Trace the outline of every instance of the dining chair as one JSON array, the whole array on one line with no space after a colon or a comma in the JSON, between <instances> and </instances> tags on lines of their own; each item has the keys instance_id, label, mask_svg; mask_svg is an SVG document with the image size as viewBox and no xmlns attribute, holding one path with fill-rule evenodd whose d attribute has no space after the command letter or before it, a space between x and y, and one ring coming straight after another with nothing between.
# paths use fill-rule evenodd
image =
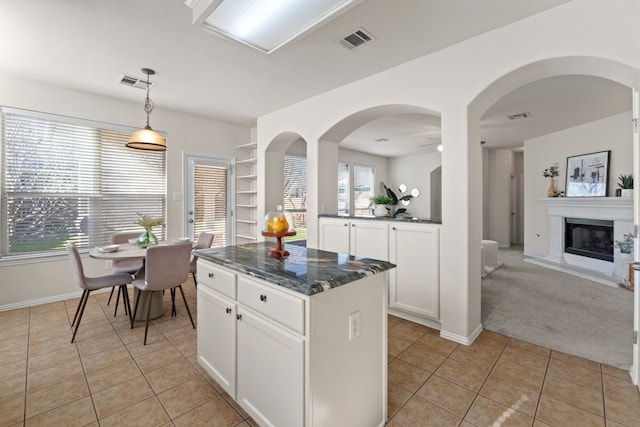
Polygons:
<instances>
[{"instance_id":1,"label":"dining chair","mask_svg":"<svg viewBox=\"0 0 640 427\"><path fill-rule=\"evenodd\" d=\"M131 328L133 328L142 292L147 293L160 292L167 289L171 290L172 302L172 307L175 307L175 289L179 287L188 315L195 330L195 325L181 285L189 276L190 260L190 255L192 250L192 246L191 242L177 244L153 246L148 248L146 255L145 277L134 281L130 283L139 290L136 297L135 305L133 315L131 318ZM152 295L150 294L147 299L145 332L144 339L144 345L146 345L150 314Z\"/></svg>"},{"instance_id":2,"label":"dining chair","mask_svg":"<svg viewBox=\"0 0 640 427\"><path fill-rule=\"evenodd\" d=\"M93 291L105 288L118 286L123 292L123 300L130 318L131 318L130 304L126 288L127 284L132 283L132 276L126 273L117 273L103 276L93 277L86 277L80 256L74 244L68 243L66 248L71 260L73 274L77 284L83 291L82 295L77 307L71 326L75 326L71 342L73 343L81 321L90 293Z\"/></svg>"},{"instance_id":3,"label":"dining chair","mask_svg":"<svg viewBox=\"0 0 640 427\"><path fill-rule=\"evenodd\" d=\"M127 273L131 275L134 275L141 270L144 264L143 259L131 259L129 260L116 260L112 261L112 271L115 273ZM140 237L139 236L141 232L120 232L114 233L111 237L111 244L121 244L128 243L129 239ZM118 305L120 297L120 286L118 290L114 312L114 317L117 315ZM113 295L115 287L113 287L106 305L109 305ZM125 304L125 314L127 314L127 308Z\"/></svg>"},{"instance_id":4,"label":"dining chair","mask_svg":"<svg viewBox=\"0 0 640 427\"><path fill-rule=\"evenodd\" d=\"M199 235L198 239L193 250L210 248L214 239L214 233L202 231ZM197 287L197 276L196 278L197 270L197 256L193 254L190 264L190 273L192 274L195 286Z\"/></svg>"}]
</instances>

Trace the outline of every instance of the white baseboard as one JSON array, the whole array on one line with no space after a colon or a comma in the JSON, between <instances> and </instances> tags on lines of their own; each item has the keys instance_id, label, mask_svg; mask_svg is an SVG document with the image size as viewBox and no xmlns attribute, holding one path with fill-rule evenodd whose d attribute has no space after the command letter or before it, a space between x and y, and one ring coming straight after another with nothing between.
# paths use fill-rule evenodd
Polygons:
<instances>
[{"instance_id":1,"label":"white baseboard","mask_svg":"<svg viewBox=\"0 0 640 427\"><path fill-rule=\"evenodd\" d=\"M388 307L387 312L392 315L407 320L423 325L436 330L441 330L441 324L437 321L429 319L409 313L390 307Z\"/></svg>"},{"instance_id":2,"label":"white baseboard","mask_svg":"<svg viewBox=\"0 0 640 427\"><path fill-rule=\"evenodd\" d=\"M5 311L27 307L39 305L71 299L80 297L82 294L81 290L75 292L42 298L4 305L0 306L0 312ZM91 293L97 293L110 292L112 288L101 289L101 290L94 291Z\"/></svg>"},{"instance_id":3,"label":"white baseboard","mask_svg":"<svg viewBox=\"0 0 640 427\"><path fill-rule=\"evenodd\" d=\"M474 330L470 336L466 337L461 335L455 334L442 330L440 332L440 337L465 345L471 345L475 340L479 336L483 329L482 324L479 324L475 330Z\"/></svg>"}]
</instances>

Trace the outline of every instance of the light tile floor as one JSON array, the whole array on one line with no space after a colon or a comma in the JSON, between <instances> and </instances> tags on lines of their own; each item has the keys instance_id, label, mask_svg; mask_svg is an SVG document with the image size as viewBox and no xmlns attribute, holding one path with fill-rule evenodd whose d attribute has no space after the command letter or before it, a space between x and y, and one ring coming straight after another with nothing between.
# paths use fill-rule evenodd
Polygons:
<instances>
[{"instance_id":1,"label":"light tile floor","mask_svg":"<svg viewBox=\"0 0 640 427\"><path fill-rule=\"evenodd\" d=\"M196 331L191 327L179 296L177 318L166 314L152 323L147 347L141 344L145 324L138 322L132 331L121 307L117 317L113 317L113 305L105 306L109 294L96 294L91 297L75 344L71 344L70 324L78 299L0 312L0 426L230 426L251 426L256 425L204 372L196 363ZM632 384L627 372L486 331L469 347L440 338L436 330L389 316L388 410L390 427L439 426L586 426L629 427L640 426L640 393ZM195 293L192 281L183 285L194 315L196 310Z\"/></svg>"}]
</instances>

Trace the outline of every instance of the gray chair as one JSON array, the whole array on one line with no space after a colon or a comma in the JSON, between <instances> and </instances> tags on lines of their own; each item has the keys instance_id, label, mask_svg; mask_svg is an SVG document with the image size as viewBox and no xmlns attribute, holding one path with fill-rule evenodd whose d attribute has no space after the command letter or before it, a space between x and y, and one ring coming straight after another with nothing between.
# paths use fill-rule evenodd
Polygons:
<instances>
[{"instance_id":1,"label":"gray chair","mask_svg":"<svg viewBox=\"0 0 640 427\"><path fill-rule=\"evenodd\" d=\"M71 342L73 343L81 321L90 293L95 290L111 287L117 287L124 288L123 297L123 301L131 318L130 302L126 290L126 285L132 282L132 276L126 273L119 273L96 277L86 277L84 271L81 259L76 247L71 243L65 245L71 260L73 274L77 284L83 291L82 295L75 313L71 327L75 326Z\"/></svg>"},{"instance_id":2,"label":"gray chair","mask_svg":"<svg viewBox=\"0 0 640 427\"><path fill-rule=\"evenodd\" d=\"M143 259L132 259L130 260L116 260L112 261L112 271L115 273L127 273L131 275L134 275L142 269L144 265ZM116 233L111 236L111 244L121 244L128 243L129 239L136 238L141 234L141 230L136 232L120 232ZM114 318L117 314L118 306L121 292L119 287L114 312ZM111 291L107 304L109 306L115 287ZM125 304L125 315L127 312L127 308Z\"/></svg>"},{"instance_id":3,"label":"gray chair","mask_svg":"<svg viewBox=\"0 0 640 427\"><path fill-rule=\"evenodd\" d=\"M193 250L210 248L214 239L214 234L210 232L201 232L195 246ZM197 256L193 255L191 260L190 267L190 273L192 274L195 286L197 286L197 276L196 278L197 270Z\"/></svg>"},{"instance_id":4,"label":"gray chair","mask_svg":"<svg viewBox=\"0 0 640 427\"><path fill-rule=\"evenodd\" d=\"M190 256L192 248L191 242L177 244L154 246L148 248L146 254L145 277L131 282L133 286L139 290L135 303L133 315L131 318L131 328L133 328L141 296L143 292L147 293L160 292L167 289L171 289L172 303L175 301L175 289L179 288L187 311L193 327L195 330L195 324L192 317L181 285L188 277L190 264ZM152 295L149 295L147 299L145 332L144 339L144 344L146 344L151 306ZM175 307L174 303L171 307Z\"/></svg>"}]
</instances>

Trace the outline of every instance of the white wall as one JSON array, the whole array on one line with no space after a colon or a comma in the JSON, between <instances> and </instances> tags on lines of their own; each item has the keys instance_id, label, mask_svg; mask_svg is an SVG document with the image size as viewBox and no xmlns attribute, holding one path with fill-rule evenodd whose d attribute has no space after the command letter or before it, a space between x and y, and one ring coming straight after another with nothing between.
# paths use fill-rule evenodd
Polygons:
<instances>
[{"instance_id":1,"label":"white wall","mask_svg":"<svg viewBox=\"0 0 640 427\"><path fill-rule=\"evenodd\" d=\"M140 103L131 103L106 97L41 84L0 74L0 105L138 127L144 125L146 120L142 98ZM235 146L249 142L251 129L163 109L157 105L151 116L151 124L155 129L167 132L167 195L183 192L182 152L222 157L234 158L236 154ZM0 309L21 305L29 301L49 299L79 291L71 279L67 253L61 256L33 263L21 263L13 261L0 260ZM168 196L167 205L167 237L171 239L184 235L184 211L182 201L174 201ZM104 263L84 257L87 276L106 274Z\"/></svg>"},{"instance_id":2,"label":"white wall","mask_svg":"<svg viewBox=\"0 0 640 427\"><path fill-rule=\"evenodd\" d=\"M546 256L549 251L549 226L547 209L541 199L546 197L550 179L542 176L543 170L558 163L560 175L556 179L557 190L564 190L566 177L566 157L611 149L608 189L609 196L614 196L618 178L622 174L631 174L633 170L632 155L632 140L631 111L533 139L525 142L524 166L525 172L525 186L524 250L527 255L538 256Z\"/></svg>"},{"instance_id":3,"label":"white wall","mask_svg":"<svg viewBox=\"0 0 640 427\"><path fill-rule=\"evenodd\" d=\"M441 231L440 294L442 336L464 342L472 340L481 329L480 316L480 254L478 250L482 231L482 165L482 155L480 147L480 118L494 102L514 89L530 82L556 75L585 74L608 78L631 87L640 82L640 26L636 25L640 12L640 3L633 0L623 0L603 3L597 0L574 0L541 13L489 32L353 83L335 89L258 118L258 207L266 184L261 177L265 166L260 156L281 132L294 132L302 136L310 145L308 162L318 164L318 141L327 130L347 117L375 107L397 105L412 106L439 113L442 126L442 144L446 148L442 155L443 218ZM308 211L310 220L308 242L311 247L317 247L317 224L310 223L318 212L317 203L309 202ZM319 176L309 176L310 195L323 185Z\"/></svg>"},{"instance_id":4,"label":"white wall","mask_svg":"<svg viewBox=\"0 0 640 427\"><path fill-rule=\"evenodd\" d=\"M442 162L442 156L440 152L436 151L429 153L422 153L415 155L390 158L389 165L389 182L384 181L399 196L397 189L400 184L405 184L407 187L407 195L413 188L417 188L422 192L418 198L412 198L410 204L407 208L407 212L413 216L423 218L431 218L431 208L430 204L431 196L430 175L433 170L441 166Z\"/></svg>"}]
</instances>

